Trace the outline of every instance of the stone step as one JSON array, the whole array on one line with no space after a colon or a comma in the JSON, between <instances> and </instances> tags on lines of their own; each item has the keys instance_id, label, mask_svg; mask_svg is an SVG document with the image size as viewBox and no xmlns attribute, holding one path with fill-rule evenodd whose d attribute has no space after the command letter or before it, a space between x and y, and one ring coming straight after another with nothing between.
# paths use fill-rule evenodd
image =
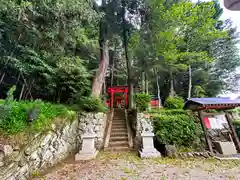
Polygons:
<instances>
[{"instance_id":1,"label":"stone step","mask_svg":"<svg viewBox=\"0 0 240 180\"><path fill-rule=\"evenodd\" d=\"M114 113L114 117L119 117L117 116L124 117L125 117L125 113Z\"/></svg>"},{"instance_id":2,"label":"stone step","mask_svg":"<svg viewBox=\"0 0 240 180\"><path fill-rule=\"evenodd\" d=\"M123 111L115 111L114 114L117 114L122 115L126 113Z\"/></svg>"},{"instance_id":3,"label":"stone step","mask_svg":"<svg viewBox=\"0 0 240 180\"><path fill-rule=\"evenodd\" d=\"M114 114L121 114L121 115L126 113L123 111L115 111Z\"/></svg>"},{"instance_id":4,"label":"stone step","mask_svg":"<svg viewBox=\"0 0 240 180\"><path fill-rule=\"evenodd\" d=\"M116 152L129 151L133 151L133 149L127 146L125 147L108 147L104 149L104 151L111 152Z\"/></svg>"},{"instance_id":5,"label":"stone step","mask_svg":"<svg viewBox=\"0 0 240 180\"><path fill-rule=\"evenodd\" d=\"M112 123L119 123L126 122L125 118L124 120L112 120Z\"/></svg>"},{"instance_id":6,"label":"stone step","mask_svg":"<svg viewBox=\"0 0 240 180\"><path fill-rule=\"evenodd\" d=\"M128 135L127 131L123 132L112 132L110 135L110 137L114 137L123 136L128 136Z\"/></svg>"},{"instance_id":7,"label":"stone step","mask_svg":"<svg viewBox=\"0 0 240 180\"><path fill-rule=\"evenodd\" d=\"M112 120L114 121L112 122L119 121L122 122L120 121L125 121L125 118L113 118Z\"/></svg>"},{"instance_id":8,"label":"stone step","mask_svg":"<svg viewBox=\"0 0 240 180\"><path fill-rule=\"evenodd\" d=\"M127 132L127 128L112 128L111 131L111 133L116 133L123 132Z\"/></svg>"},{"instance_id":9,"label":"stone step","mask_svg":"<svg viewBox=\"0 0 240 180\"><path fill-rule=\"evenodd\" d=\"M123 128L126 128L126 124L122 124L120 125L112 125L112 129L116 129L121 128L119 129Z\"/></svg>"},{"instance_id":10,"label":"stone step","mask_svg":"<svg viewBox=\"0 0 240 180\"><path fill-rule=\"evenodd\" d=\"M110 142L123 141L128 141L128 136L112 136L114 137L110 137Z\"/></svg>"},{"instance_id":11,"label":"stone step","mask_svg":"<svg viewBox=\"0 0 240 180\"><path fill-rule=\"evenodd\" d=\"M121 117L117 118L118 117L113 117L112 120L115 121L125 121L125 117Z\"/></svg>"},{"instance_id":12,"label":"stone step","mask_svg":"<svg viewBox=\"0 0 240 180\"><path fill-rule=\"evenodd\" d=\"M128 147L129 146L128 141L116 141L112 142L114 141L109 141L109 147Z\"/></svg>"},{"instance_id":13,"label":"stone step","mask_svg":"<svg viewBox=\"0 0 240 180\"><path fill-rule=\"evenodd\" d=\"M125 125L117 126L113 126L112 124L112 129L127 129L127 126Z\"/></svg>"},{"instance_id":14,"label":"stone step","mask_svg":"<svg viewBox=\"0 0 240 180\"><path fill-rule=\"evenodd\" d=\"M126 124L126 122L125 121L119 122L116 121L115 123L113 120L112 125L119 125Z\"/></svg>"},{"instance_id":15,"label":"stone step","mask_svg":"<svg viewBox=\"0 0 240 180\"><path fill-rule=\"evenodd\" d=\"M120 122L116 123L112 123L112 126L119 126L123 125L126 126L126 122L118 123Z\"/></svg>"}]
</instances>

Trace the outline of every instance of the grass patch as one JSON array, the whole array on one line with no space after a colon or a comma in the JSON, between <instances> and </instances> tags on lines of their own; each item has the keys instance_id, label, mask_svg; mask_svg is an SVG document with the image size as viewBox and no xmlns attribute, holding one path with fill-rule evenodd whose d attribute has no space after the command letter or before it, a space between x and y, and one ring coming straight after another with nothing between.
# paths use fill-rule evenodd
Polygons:
<instances>
[{"instance_id":1,"label":"grass patch","mask_svg":"<svg viewBox=\"0 0 240 180\"><path fill-rule=\"evenodd\" d=\"M100 152L97 158L99 160L116 160L123 159L130 162L140 162L141 160L137 155L135 152L128 152L112 153L104 152Z\"/></svg>"},{"instance_id":2,"label":"grass patch","mask_svg":"<svg viewBox=\"0 0 240 180\"><path fill-rule=\"evenodd\" d=\"M123 170L124 173L127 174L131 174L135 172L135 171L127 167L124 167Z\"/></svg>"},{"instance_id":3,"label":"grass patch","mask_svg":"<svg viewBox=\"0 0 240 180\"><path fill-rule=\"evenodd\" d=\"M72 111L66 106L59 104L52 104L48 102L45 102L38 100L34 101L13 101L10 103L6 105L2 105L6 110L5 114L6 113L7 115L1 120L0 127L0 132L1 134L10 135L15 135L24 132L32 132L36 133L50 128L52 123L54 122L56 118L63 120L71 120L69 121L74 120L76 117L76 112ZM33 123L29 121L29 115L31 110L33 110L35 108L36 112L32 111L30 115L34 117Z\"/></svg>"}]
</instances>

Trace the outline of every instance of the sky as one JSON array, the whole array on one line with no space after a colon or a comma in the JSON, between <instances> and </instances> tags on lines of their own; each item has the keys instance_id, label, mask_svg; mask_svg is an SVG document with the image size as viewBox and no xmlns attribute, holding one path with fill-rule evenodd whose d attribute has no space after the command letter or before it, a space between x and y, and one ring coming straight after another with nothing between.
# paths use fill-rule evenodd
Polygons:
<instances>
[{"instance_id":1,"label":"sky","mask_svg":"<svg viewBox=\"0 0 240 180\"><path fill-rule=\"evenodd\" d=\"M223 9L223 16L222 14L221 19L231 19L233 23L233 25L237 27L237 28L240 33L240 11L231 11L225 8L224 5L224 1L222 0L220 0L220 4ZM240 95L240 91L239 93L233 94L234 93L225 94L225 96L231 96L229 97L234 98ZM237 70L238 73L240 73L240 66ZM239 52L240 54L240 49ZM239 46L240 48L240 45Z\"/></svg>"},{"instance_id":2,"label":"sky","mask_svg":"<svg viewBox=\"0 0 240 180\"><path fill-rule=\"evenodd\" d=\"M222 17L220 18L225 19L226 19L230 18L233 22L233 23L238 29L239 32L240 30L240 11L231 11L225 8L223 3L225 2L222 0L220 0L220 4L224 11Z\"/></svg>"}]
</instances>

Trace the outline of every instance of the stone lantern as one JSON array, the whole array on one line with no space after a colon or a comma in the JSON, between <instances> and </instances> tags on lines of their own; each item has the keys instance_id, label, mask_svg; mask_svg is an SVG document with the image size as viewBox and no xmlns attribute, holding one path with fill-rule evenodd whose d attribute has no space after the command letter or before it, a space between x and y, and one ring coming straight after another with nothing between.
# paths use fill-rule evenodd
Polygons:
<instances>
[{"instance_id":1,"label":"stone lantern","mask_svg":"<svg viewBox=\"0 0 240 180\"><path fill-rule=\"evenodd\" d=\"M159 157L161 157L160 151L159 153L154 147L153 140L154 135L152 125L148 122L145 120L142 121L142 126L143 130L141 135L142 139L142 148L139 152L141 158Z\"/></svg>"},{"instance_id":2,"label":"stone lantern","mask_svg":"<svg viewBox=\"0 0 240 180\"><path fill-rule=\"evenodd\" d=\"M82 148L79 152L79 153L75 155L75 161L85 160L89 160L93 159L97 156L98 152L95 147L95 139L96 135L93 130L93 126L94 125L91 124L87 125L87 130L82 136Z\"/></svg>"}]
</instances>

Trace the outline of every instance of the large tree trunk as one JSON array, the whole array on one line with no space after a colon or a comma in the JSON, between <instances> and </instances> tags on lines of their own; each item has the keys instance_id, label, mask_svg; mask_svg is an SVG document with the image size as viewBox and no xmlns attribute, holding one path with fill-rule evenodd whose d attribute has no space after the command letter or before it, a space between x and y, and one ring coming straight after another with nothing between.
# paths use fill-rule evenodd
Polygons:
<instances>
[{"instance_id":1,"label":"large tree trunk","mask_svg":"<svg viewBox=\"0 0 240 180\"><path fill-rule=\"evenodd\" d=\"M104 78L102 89L102 93L103 101L105 102L107 99L107 89L106 82L106 78Z\"/></svg>"},{"instance_id":2,"label":"large tree trunk","mask_svg":"<svg viewBox=\"0 0 240 180\"><path fill-rule=\"evenodd\" d=\"M128 56L128 47L126 46L129 46L125 43L124 42L125 55L127 67L128 79L127 78L128 86L128 108L134 108L134 89L133 78L131 70L131 63Z\"/></svg>"},{"instance_id":3,"label":"large tree trunk","mask_svg":"<svg viewBox=\"0 0 240 180\"><path fill-rule=\"evenodd\" d=\"M148 81L148 77L146 71L145 74L145 93L148 94L149 94Z\"/></svg>"},{"instance_id":4,"label":"large tree trunk","mask_svg":"<svg viewBox=\"0 0 240 180\"><path fill-rule=\"evenodd\" d=\"M175 91L174 90L174 82L172 70L170 70L170 90L169 97L172 97L176 95Z\"/></svg>"},{"instance_id":5,"label":"large tree trunk","mask_svg":"<svg viewBox=\"0 0 240 180\"><path fill-rule=\"evenodd\" d=\"M93 81L92 88L92 96L99 97L100 97L101 92L104 81L105 76L108 65L109 64L108 49L107 43L105 43L101 45L100 50L100 62L98 70L96 73L95 77Z\"/></svg>"},{"instance_id":6,"label":"large tree trunk","mask_svg":"<svg viewBox=\"0 0 240 180\"><path fill-rule=\"evenodd\" d=\"M192 74L191 65L189 65L189 80L188 93L188 99L192 98L191 97L192 85Z\"/></svg>"},{"instance_id":7,"label":"large tree trunk","mask_svg":"<svg viewBox=\"0 0 240 180\"><path fill-rule=\"evenodd\" d=\"M114 64L112 64L110 71L110 86L113 86L114 76Z\"/></svg>"},{"instance_id":8,"label":"large tree trunk","mask_svg":"<svg viewBox=\"0 0 240 180\"><path fill-rule=\"evenodd\" d=\"M142 71L141 76L141 87L142 93L145 93L145 73L146 72Z\"/></svg>"},{"instance_id":9,"label":"large tree trunk","mask_svg":"<svg viewBox=\"0 0 240 180\"><path fill-rule=\"evenodd\" d=\"M160 92L159 79L160 79L157 73L156 74L156 79L157 85L157 89L158 103L158 107L159 109L162 105L161 104L161 97L160 93L162 92Z\"/></svg>"},{"instance_id":10,"label":"large tree trunk","mask_svg":"<svg viewBox=\"0 0 240 180\"><path fill-rule=\"evenodd\" d=\"M123 44L125 52L125 56L127 68L128 80L127 78L128 86L128 107L129 109L134 108L134 82L132 70L131 66L131 62L128 55L128 31L126 25L127 23L125 17L126 12L126 8L127 2L123 0L122 3L122 15L122 20Z\"/></svg>"},{"instance_id":11,"label":"large tree trunk","mask_svg":"<svg viewBox=\"0 0 240 180\"><path fill-rule=\"evenodd\" d=\"M19 100L21 100L24 92L25 84L23 84L22 87L21 92L19 98Z\"/></svg>"},{"instance_id":12,"label":"large tree trunk","mask_svg":"<svg viewBox=\"0 0 240 180\"><path fill-rule=\"evenodd\" d=\"M112 65L111 69L110 82L110 86L113 86L114 74L114 70L113 69L114 67Z\"/></svg>"},{"instance_id":13,"label":"large tree trunk","mask_svg":"<svg viewBox=\"0 0 240 180\"><path fill-rule=\"evenodd\" d=\"M108 27L105 21L106 21L104 16L100 21L99 26L99 37L100 55L100 60L99 67L94 78L92 86L92 96L99 97L100 97L102 88L103 86L105 75L108 67L109 61L109 56L107 39L106 39ZM106 5L106 1L104 0L102 0L102 8L104 9Z\"/></svg>"},{"instance_id":14,"label":"large tree trunk","mask_svg":"<svg viewBox=\"0 0 240 180\"><path fill-rule=\"evenodd\" d=\"M4 71L0 79L0 83L1 85L3 81L5 76L5 72Z\"/></svg>"}]
</instances>

